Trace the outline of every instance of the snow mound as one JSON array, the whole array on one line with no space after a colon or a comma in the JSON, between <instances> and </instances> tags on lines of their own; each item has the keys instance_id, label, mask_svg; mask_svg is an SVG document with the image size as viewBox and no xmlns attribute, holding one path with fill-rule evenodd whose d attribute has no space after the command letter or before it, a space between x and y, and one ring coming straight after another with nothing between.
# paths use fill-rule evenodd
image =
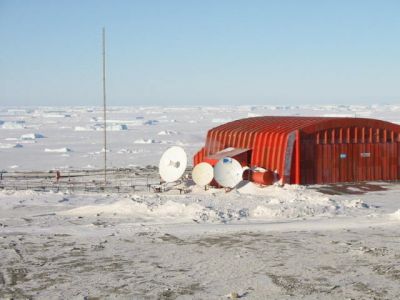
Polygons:
<instances>
[{"instance_id":1,"label":"snow mound","mask_svg":"<svg viewBox=\"0 0 400 300\"><path fill-rule=\"evenodd\" d=\"M135 140L134 143L135 144L158 144L162 142L152 139L137 139L139 140Z\"/></svg>"},{"instance_id":2,"label":"snow mound","mask_svg":"<svg viewBox=\"0 0 400 300\"><path fill-rule=\"evenodd\" d=\"M397 211L391 214L390 215L391 218L395 220L399 220L400 222L400 209L397 210Z\"/></svg>"},{"instance_id":3,"label":"snow mound","mask_svg":"<svg viewBox=\"0 0 400 300\"><path fill-rule=\"evenodd\" d=\"M112 131L119 131L128 130L128 126L125 124L112 124L107 126L107 130Z\"/></svg>"},{"instance_id":4,"label":"snow mound","mask_svg":"<svg viewBox=\"0 0 400 300\"><path fill-rule=\"evenodd\" d=\"M70 118L71 116L71 114L65 113L45 113L41 115L45 118Z\"/></svg>"},{"instance_id":5,"label":"snow mound","mask_svg":"<svg viewBox=\"0 0 400 300\"><path fill-rule=\"evenodd\" d=\"M237 189L238 194L258 196L256 199L261 196L263 197L262 201L255 202L249 209L250 210L249 217L256 219L274 219L278 218L282 219L305 218L319 216L332 216L344 213L346 205L335 201L325 195L307 188L303 186L293 185L283 187L277 186L270 186L262 188L251 182L242 186ZM349 207L358 207L354 205Z\"/></svg>"},{"instance_id":6,"label":"snow mound","mask_svg":"<svg viewBox=\"0 0 400 300\"><path fill-rule=\"evenodd\" d=\"M266 219L283 218L287 219L312 217L319 216L330 216L338 214L337 207L331 203L327 202L325 205L309 203L304 203L300 200L295 200L290 203L283 201L276 200L271 200L270 205L263 205L257 206L254 210L250 212L250 216L256 218Z\"/></svg>"},{"instance_id":7,"label":"snow mound","mask_svg":"<svg viewBox=\"0 0 400 300\"><path fill-rule=\"evenodd\" d=\"M97 129L93 126L75 126L74 129L74 131L94 131Z\"/></svg>"},{"instance_id":8,"label":"snow mound","mask_svg":"<svg viewBox=\"0 0 400 300\"><path fill-rule=\"evenodd\" d=\"M177 135L178 133L178 132L170 130L163 130L165 131L161 131L157 134L160 135L169 135L167 136L172 135Z\"/></svg>"},{"instance_id":9,"label":"snow mound","mask_svg":"<svg viewBox=\"0 0 400 300\"><path fill-rule=\"evenodd\" d=\"M152 205L148 203L138 202L133 201L130 199L124 199L110 204L94 205L83 206L60 213L65 215L92 216L102 215L108 217L115 217L128 216L131 218L138 218L150 221L151 220L156 221L160 219L169 219L174 222L179 221L190 221L200 213L203 209L203 207L195 203L189 204L178 203L173 201L168 201L163 204L156 205Z\"/></svg>"},{"instance_id":10,"label":"snow mound","mask_svg":"<svg viewBox=\"0 0 400 300\"><path fill-rule=\"evenodd\" d=\"M123 148L119 150L118 149L117 154L133 154L142 153L145 151L142 149L129 149Z\"/></svg>"},{"instance_id":11,"label":"snow mound","mask_svg":"<svg viewBox=\"0 0 400 300\"><path fill-rule=\"evenodd\" d=\"M123 148L119 150L116 152L119 154L131 154L133 151L129 149Z\"/></svg>"},{"instance_id":12,"label":"snow mound","mask_svg":"<svg viewBox=\"0 0 400 300\"><path fill-rule=\"evenodd\" d=\"M262 115L255 113L254 113L249 113L248 112L247 117L258 117Z\"/></svg>"},{"instance_id":13,"label":"snow mound","mask_svg":"<svg viewBox=\"0 0 400 300\"><path fill-rule=\"evenodd\" d=\"M74 127L74 131L102 131L104 127L102 124L96 124L93 126L76 126ZM128 126L125 124L111 124L107 125L107 130L110 131L119 131L128 130Z\"/></svg>"},{"instance_id":14,"label":"snow mound","mask_svg":"<svg viewBox=\"0 0 400 300\"><path fill-rule=\"evenodd\" d=\"M24 146L18 143L14 144L4 143L0 143L0 149L8 149L17 148L21 148Z\"/></svg>"},{"instance_id":15,"label":"snow mound","mask_svg":"<svg viewBox=\"0 0 400 300\"><path fill-rule=\"evenodd\" d=\"M66 147L62 147L64 148L54 148L56 149L45 148L44 152L55 153L65 153L72 152L72 150Z\"/></svg>"},{"instance_id":16,"label":"snow mound","mask_svg":"<svg viewBox=\"0 0 400 300\"><path fill-rule=\"evenodd\" d=\"M360 199L355 199L357 200L353 200L345 201L343 204L344 206L348 208L370 208L368 204L367 204L363 201Z\"/></svg>"},{"instance_id":17,"label":"snow mound","mask_svg":"<svg viewBox=\"0 0 400 300\"><path fill-rule=\"evenodd\" d=\"M34 140L38 138L44 138L44 135L43 135L39 133L28 133L30 134L25 134L21 135L20 139L23 140Z\"/></svg>"},{"instance_id":18,"label":"snow mound","mask_svg":"<svg viewBox=\"0 0 400 300\"><path fill-rule=\"evenodd\" d=\"M179 140L175 142L175 145L183 147L183 146L187 146L190 144L181 141Z\"/></svg>"},{"instance_id":19,"label":"snow mound","mask_svg":"<svg viewBox=\"0 0 400 300\"><path fill-rule=\"evenodd\" d=\"M146 120L148 121L144 121L143 124L144 125L158 125L159 123L159 121L157 120Z\"/></svg>"},{"instance_id":20,"label":"snow mound","mask_svg":"<svg viewBox=\"0 0 400 300\"><path fill-rule=\"evenodd\" d=\"M118 198L110 199L111 203L92 204L74 208L64 212L64 214L84 216L95 216L99 215L113 217L128 217L134 221L169 222L224 223L269 220L306 219L318 217L329 217L351 213L360 208L349 208L349 210L340 202L335 201L323 194L303 187L285 187L271 186L260 191L253 195L243 194L238 191L233 191L228 194L221 190L213 190L205 191L194 188L191 195L165 195L159 196L145 195L122 199Z\"/></svg>"}]
</instances>

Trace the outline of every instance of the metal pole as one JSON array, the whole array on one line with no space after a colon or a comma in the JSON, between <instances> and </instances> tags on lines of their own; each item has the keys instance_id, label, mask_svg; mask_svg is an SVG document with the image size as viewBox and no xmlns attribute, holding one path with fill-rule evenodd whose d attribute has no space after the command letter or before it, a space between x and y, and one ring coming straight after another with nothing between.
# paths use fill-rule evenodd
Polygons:
<instances>
[{"instance_id":1,"label":"metal pole","mask_svg":"<svg viewBox=\"0 0 400 300\"><path fill-rule=\"evenodd\" d=\"M106 71L106 67L105 62L106 64L105 57L105 29L103 26L102 32L102 36L103 62L103 111L104 131L104 186L106 186L107 180L107 131L106 112L106 77L105 73Z\"/></svg>"}]
</instances>

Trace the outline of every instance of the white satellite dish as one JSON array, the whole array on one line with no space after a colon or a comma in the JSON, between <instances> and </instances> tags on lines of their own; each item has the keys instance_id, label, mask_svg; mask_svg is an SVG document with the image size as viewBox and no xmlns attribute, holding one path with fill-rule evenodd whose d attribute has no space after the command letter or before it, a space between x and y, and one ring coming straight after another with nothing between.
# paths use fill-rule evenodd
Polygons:
<instances>
[{"instance_id":1,"label":"white satellite dish","mask_svg":"<svg viewBox=\"0 0 400 300\"><path fill-rule=\"evenodd\" d=\"M222 186L222 187L231 188L235 187L238 183L242 181L243 171L242 167L238 161L234 159L229 157L224 158L220 159L214 168L214 177L218 184Z\"/></svg>"},{"instance_id":2,"label":"white satellite dish","mask_svg":"<svg viewBox=\"0 0 400 300\"><path fill-rule=\"evenodd\" d=\"M185 171L187 164L187 156L183 148L177 146L173 146L166 150L163 154L160 160L159 165L159 173L163 181L167 182L167 183L176 181L182 176Z\"/></svg>"},{"instance_id":3,"label":"white satellite dish","mask_svg":"<svg viewBox=\"0 0 400 300\"><path fill-rule=\"evenodd\" d=\"M201 162L194 167L192 173L192 178L195 183L200 186L205 186L209 184L213 180L214 174L214 170L212 166L209 163L205 162Z\"/></svg>"}]
</instances>

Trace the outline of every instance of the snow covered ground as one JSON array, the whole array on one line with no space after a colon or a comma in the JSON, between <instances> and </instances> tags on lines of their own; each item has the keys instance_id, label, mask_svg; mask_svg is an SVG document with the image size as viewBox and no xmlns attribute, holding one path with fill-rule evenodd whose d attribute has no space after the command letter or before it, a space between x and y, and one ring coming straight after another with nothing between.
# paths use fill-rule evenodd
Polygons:
<instances>
[{"instance_id":1,"label":"snow covered ground","mask_svg":"<svg viewBox=\"0 0 400 300\"><path fill-rule=\"evenodd\" d=\"M229 193L217 189L203 190L187 182L189 193L181 195L174 189L161 194L142 191L127 193L49 192L0 190L0 298L75 299L115 298L122 299L224 299L237 293L242 299L400 299L400 184L372 182L355 185L317 186L271 186L262 188L246 181ZM166 107L111 108L110 165L117 167L155 165L164 149L172 145L183 145L190 156L203 145L206 131L221 121L256 115L358 115L399 122L400 106L250 107ZM0 108L0 145L22 145L0 147L0 168L6 171L96 168L102 165L101 111L96 108L73 108Z\"/></svg>"}]
</instances>

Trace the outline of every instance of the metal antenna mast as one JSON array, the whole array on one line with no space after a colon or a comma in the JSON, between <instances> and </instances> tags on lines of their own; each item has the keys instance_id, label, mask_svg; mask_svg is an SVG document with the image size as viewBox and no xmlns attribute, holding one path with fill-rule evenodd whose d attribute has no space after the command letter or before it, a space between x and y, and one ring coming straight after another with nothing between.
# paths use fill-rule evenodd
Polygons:
<instances>
[{"instance_id":1,"label":"metal antenna mast","mask_svg":"<svg viewBox=\"0 0 400 300\"><path fill-rule=\"evenodd\" d=\"M106 78L105 71L106 73L105 48L105 29L103 26L102 33L102 48L103 72L103 111L104 131L104 186L106 186L107 180L107 132L106 111Z\"/></svg>"}]
</instances>

